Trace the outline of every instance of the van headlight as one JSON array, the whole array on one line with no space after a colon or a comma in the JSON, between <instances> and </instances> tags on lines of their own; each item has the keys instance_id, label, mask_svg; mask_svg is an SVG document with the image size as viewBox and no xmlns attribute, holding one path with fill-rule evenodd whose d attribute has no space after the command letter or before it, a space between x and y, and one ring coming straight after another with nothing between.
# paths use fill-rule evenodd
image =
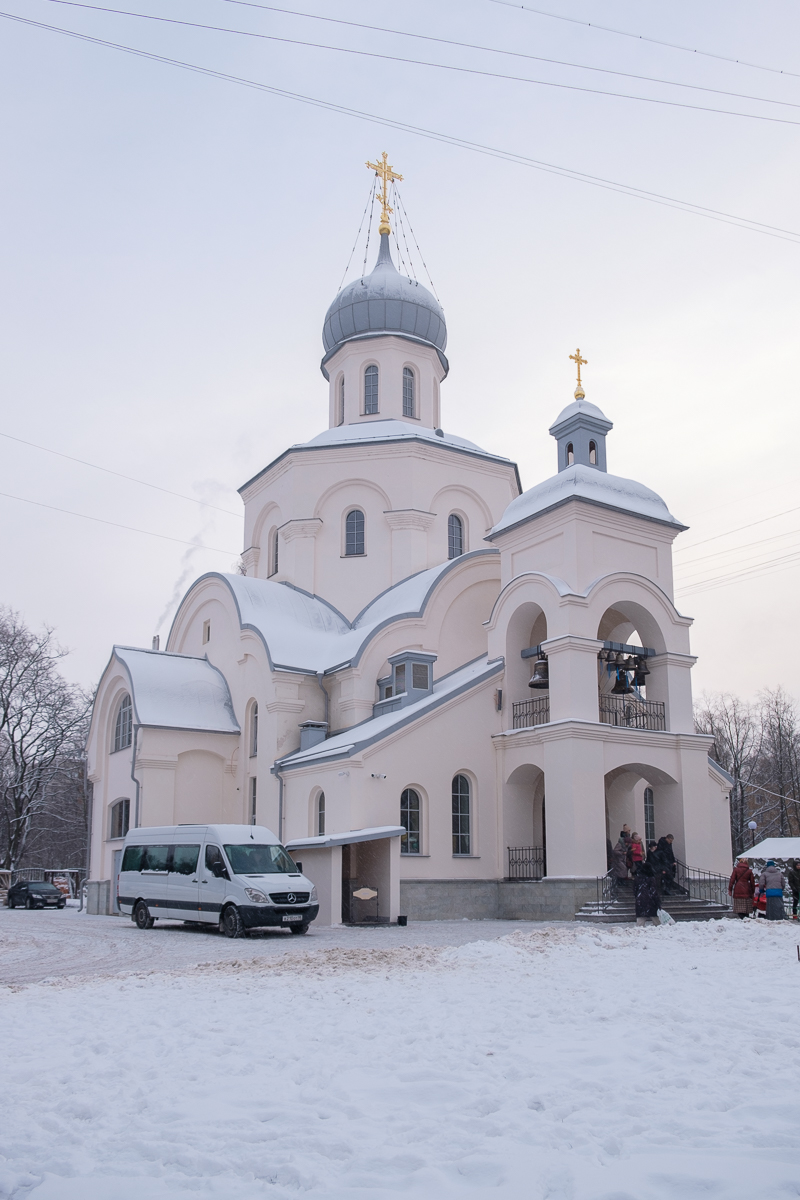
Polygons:
<instances>
[{"instance_id":1,"label":"van headlight","mask_svg":"<svg viewBox=\"0 0 800 1200\"><path fill-rule=\"evenodd\" d=\"M252 902L260 904L267 903L268 899L266 895L258 889L247 887L244 889L246 895Z\"/></svg>"},{"instance_id":2,"label":"van headlight","mask_svg":"<svg viewBox=\"0 0 800 1200\"><path fill-rule=\"evenodd\" d=\"M312 884L309 901L312 904L318 903L318 895L317 891L316 886Z\"/></svg>"}]
</instances>

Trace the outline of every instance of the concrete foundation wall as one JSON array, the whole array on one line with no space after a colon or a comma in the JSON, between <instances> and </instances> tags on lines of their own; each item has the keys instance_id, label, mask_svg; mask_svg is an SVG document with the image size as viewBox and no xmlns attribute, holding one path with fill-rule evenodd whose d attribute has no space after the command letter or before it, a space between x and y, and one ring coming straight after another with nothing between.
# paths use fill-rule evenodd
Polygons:
<instances>
[{"instance_id":1,"label":"concrete foundation wall","mask_svg":"<svg viewBox=\"0 0 800 1200\"><path fill-rule=\"evenodd\" d=\"M544 879L540 882L493 880L400 880L400 911L412 920L500 919L541 921L573 920L576 913L586 902L596 900L596 878Z\"/></svg>"}]
</instances>

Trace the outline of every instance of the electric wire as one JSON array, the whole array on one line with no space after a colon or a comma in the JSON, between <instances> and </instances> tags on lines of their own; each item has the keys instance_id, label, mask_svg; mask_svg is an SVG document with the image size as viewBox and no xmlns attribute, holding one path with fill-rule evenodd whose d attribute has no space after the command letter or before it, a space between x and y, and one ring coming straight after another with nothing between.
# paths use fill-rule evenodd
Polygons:
<instances>
[{"instance_id":1,"label":"electric wire","mask_svg":"<svg viewBox=\"0 0 800 1200\"><path fill-rule=\"evenodd\" d=\"M683 46L642 35L620 30L561 14L536 9L531 6L515 3L511 0L490 0L490 2L506 7L523 10L537 15L560 20L587 27L680 51L714 59L720 61L777 74L800 78L800 73L767 66L725 56L711 52Z\"/></svg>"},{"instance_id":2,"label":"electric wire","mask_svg":"<svg viewBox=\"0 0 800 1200\"><path fill-rule=\"evenodd\" d=\"M216 511L242 519L243 515L220 507L203 500L173 491L160 486L99 465L52 449L0 431L0 436L5 438L36 449L120 478L205 507L212 508Z\"/></svg>"},{"instance_id":3,"label":"electric wire","mask_svg":"<svg viewBox=\"0 0 800 1200\"><path fill-rule=\"evenodd\" d=\"M363 23L249 2L249 0L223 0L239 6L380 33L464 49L587 71L734 98L790 107L800 108L800 103L758 96L629 72L588 64L576 63L523 52L486 46ZM269 37L257 32L236 30L181 20L79 2L79 0L48 0L64 6L137 17L197 28L263 38ZM318 45L314 43L298 42L302 45Z\"/></svg>"},{"instance_id":4,"label":"electric wire","mask_svg":"<svg viewBox=\"0 0 800 1200\"><path fill-rule=\"evenodd\" d=\"M674 553L681 553L715 540L759 525L789 514L800 511L800 506L796 506L746 524L691 544L687 546L678 547Z\"/></svg>"},{"instance_id":5,"label":"electric wire","mask_svg":"<svg viewBox=\"0 0 800 1200\"><path fill-rule=\"evenodd\" d=\"M787 569L800 561L800 552L796 551L788 555L780 556L761 564L721 576L713 576L706 580L698 580L683 587L676 584L676 590L680 590L684 596L690 595L696 592L711 590L722 586L726 586L749 579L758 578L777 571Z\"/></svg>"},{"instance_id":6,"label":"electric wire","mask_svg":"<svg viewBox=\"0 0 800 1200\"><path fill-rule=\"evenodd\" d=\"M0 12L2 18L143 58L308 105L370 123L537 170L736 227L796 244L800 241L800 233L784 229L630 185L613 181L488 145L353 108L188 62L8 13Z\"/></svg>"},{"instance_id":7,"label":"electric wire","mask_svg":"<svg viewBox=\"0 0 800 1200\"><path fill-rule=\"evenodd\" d=\"M197 541L190 541L144 530L60 507L22 497L8 493L0 492L0 496L75 517L152 537L202 549L237 557L240 552L205 545Z\"/></svg>"},{"instance_id":8,"label":"electric wire","mask_svg":"<svg viewBox=\"0 0 800 1200\"><path fill-rule=\"evenodd\" d=\"M401 63L464 74L608 97L747 119L798 126L800 121L765 114L747 113L655 97L640 96L566 83L506 74L457 65L431 62L366 50L314 42L251 31L244 31L123 10L80 4L75 0L48 0L54 3L164 23L255 38L277 43L319 49L356 56Z\"/></svg>"}]
</instances>

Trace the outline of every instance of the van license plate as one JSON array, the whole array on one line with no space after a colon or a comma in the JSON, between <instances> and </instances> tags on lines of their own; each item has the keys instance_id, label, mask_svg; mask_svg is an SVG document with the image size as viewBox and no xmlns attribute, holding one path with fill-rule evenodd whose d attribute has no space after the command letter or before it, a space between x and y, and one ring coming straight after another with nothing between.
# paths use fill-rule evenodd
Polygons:
<instances>
[{"instance_id":1,"label":"van license plate","mask_svg":"<svg viewBox=\"0 0 800 1200\"><path fill-rule=\"evenodd\" d=\"M302 914L286 914L282 916L282 921L285 923L296 922L300 922L304 919Z\"/></svg>"}]
</instances>

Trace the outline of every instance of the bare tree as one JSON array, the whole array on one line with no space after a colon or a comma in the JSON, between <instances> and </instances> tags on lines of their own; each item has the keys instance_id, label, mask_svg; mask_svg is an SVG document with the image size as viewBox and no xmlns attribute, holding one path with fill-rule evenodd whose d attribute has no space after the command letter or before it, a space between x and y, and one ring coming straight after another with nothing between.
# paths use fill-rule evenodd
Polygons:
<instances>
[{"instance_id":1,"label":"bare tree","mask_svg":"<svg viewBox=\"0 0 800 1200\"><path fill-rule=\"evenodd\" d=\"M777 834L782 837L793 836L800 832L800 725L796 702L780 687L762 692L760 696L761 719L763 738L759 781L767 794L772 794L773 824L777 824Z\"/></svg>"},{"instance_id":2,"label":"bare tree","mask_svg":"<svg viewBox=\"0 0 800 1200\"><path fill-rule=\"evenodd\" d=\"M695 721L698 731L713 736L712 757L733 777L734 783L731 793L731 828L734 853L745 850L747 823L752 818L751 805L752 790L750 785L759 767L763 735L758 707L730 694L722 693L710 697L704 694L700 705L696 710Z\"/></svg>"},{"instance_id":3,"label":"bare tree","mask_svg":"<svg viewBox=\"0 0 800 1200\"><path fill-rule=\"evenodd\" d=\"M5 869L15 869L23 859L32 827L49 811L55 811L57 798L74 774L76 760L82 759L87 716L92 698L78 688L65 682L57 667L67 653L54 640L51 628L38 633L30 631L16 612L0 608L0 856Z\"/></svg>"}]
</instances>

